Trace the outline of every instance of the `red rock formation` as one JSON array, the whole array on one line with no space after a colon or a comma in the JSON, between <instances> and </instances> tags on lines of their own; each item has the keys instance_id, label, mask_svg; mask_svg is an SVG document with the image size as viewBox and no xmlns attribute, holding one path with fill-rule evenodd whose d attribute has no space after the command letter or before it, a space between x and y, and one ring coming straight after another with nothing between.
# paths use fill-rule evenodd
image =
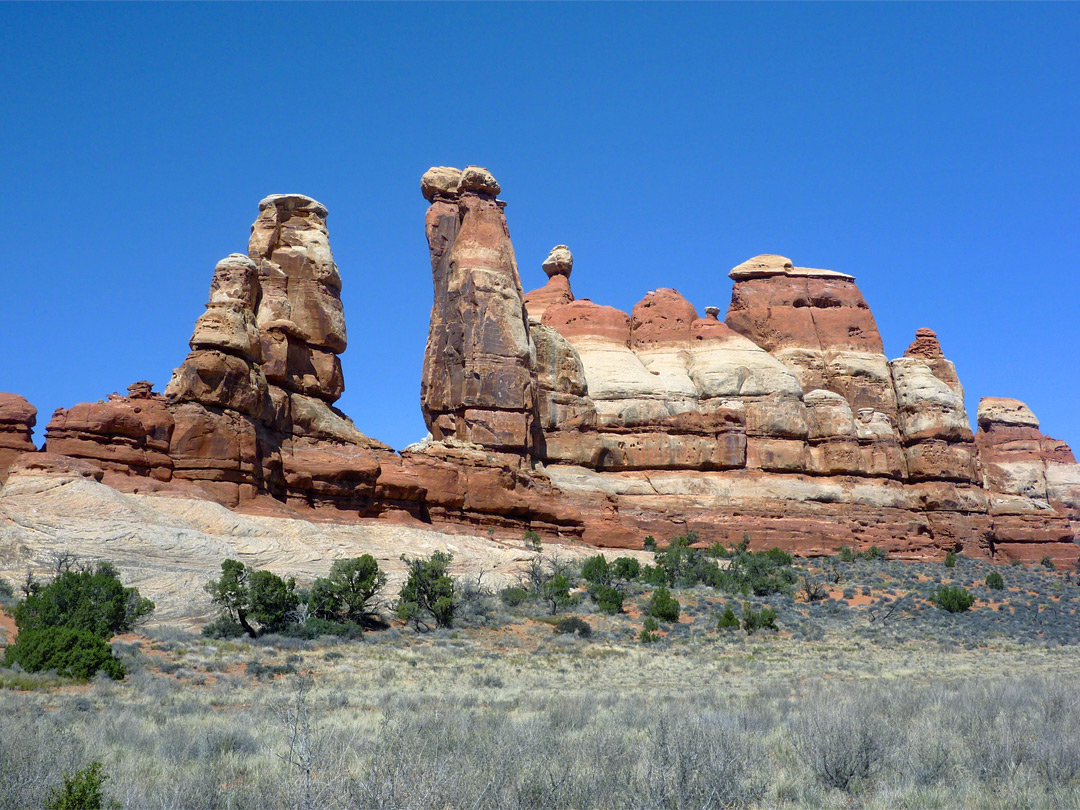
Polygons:
<instances>
[{"instance_id":1,"label":"red rock formation","mask_svg":"<svg viewBox=\"0 0 1080 810\"><path fill-rule=\"evenodd\" d=\"M553 305L570 303L575 300L570 285L569 279L573 265L573 257L566 245L557 245L551 250L542 267L549 279L546 285L525 295L524 301L529 317L540 322L547 308Z\"/></svg>"},{"instance_id":2,"label":"red rock formation","mask_svg":"<svg viewBox=\"0 0 1080 810\"><path fill-rule=\"evenodd\" d=\"M646 533L664 537L695 530L704 541L783 547L808 554L875 545L906 558L939 558L946 550L1075 564L1080 523L1080 469L1067 446L1042 434L1033 413L1014 400L983 400L973 437L959 380L932 330L920 329L904 357L888 362L867 304L850 275L795 267L782 257L760 256L737 267L726 323L708 306L704 317L674 289L651 291L628 313L574 297L569 284L572 255L561 245L545 261L548 285L523 296L497 182L485 169L437 167L422 178L434 292L420 403L432 436L400 453L363 435L333 404L345 386L338 357L346 343L339 274L330 249L324 206L300 195L276 195L262 201L246 255L232 254L215 267L206 311L197 319L188 353L162 397L140 382L128 394L57 411L46 430L47 452L19 456L17 474L75 472L126 490L183 492L254 510L276 502L333 517L407 517L446 526L524 528L613 547L639 546ZM18 451L30 450L34 409L18 397L0 396L0 476Z\"/></svg>"},{"instance_id":3,"label":"red rock formation","mask_svg":"<svg viewBox=\"0 0 1080 810\"><path fill-rule=\"evenodd\" d=\"M430 192L432 203L426 219L434 285L434 301L421 385L421 404L432 437L477 443L503 451L529 453L534 446L538 408L535 367L532 359L527 315L502 204L496 200L499 184L485 169L469 166L460 176L455 194L452 182ZM433 169L422 183L422 188L435 189L444 170Z\"/></svg>"},{"instance_id":4,"label":"red rock formation","mask_svg":"<svg viewBox=\"0 0 1080 810\"><path fill-rule=\"evenodd\" d=\"M37 451L32 437L37 411L25 398L16 394L0 392L0 485L6 480L8 471L18 456L24 453Z\"/></svg>"}]
</instances>

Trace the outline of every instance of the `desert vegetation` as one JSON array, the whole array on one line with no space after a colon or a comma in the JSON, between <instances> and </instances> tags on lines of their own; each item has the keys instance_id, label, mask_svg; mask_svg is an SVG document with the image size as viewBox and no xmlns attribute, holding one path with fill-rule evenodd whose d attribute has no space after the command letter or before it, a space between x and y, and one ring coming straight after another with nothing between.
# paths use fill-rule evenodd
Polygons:
<instances>
[{"instance_id":1,"label":"desert vegetation","mask_svg":"<svg viewBox=\"0 0 1080 810\"><path fill-rule=\"evenodd\" d=\"M1075 683L1080 596L1074 573L1037 566L1001 568L956 555L953 565L896 562L866 553L810 561L746 548L699 549L692 539L658 545L652 562L596 555L573 564L541 546L529 546L519 583L489 590L480 576L454 573L448 555L409 560L409 575L393 595L377 566L357 558L343 561L309 587L280 578L260 591L290 606L283 626L239 590L252 629L213 636L161 625L113 639L111 647L128 676L119 683L100 673L83 687L53 672L0 671L0 809L43 806L74 789L97 789L102 807L361 808L1062 807L1080 804L1080 688ZM970 594L969 608L953 613L937 604L946 587ZM231 569L237 582L251 584L258 572ZM6 608L16 613L22 603L14 587ZM603 587L617 593L621 607L613 611Z\"/></svg>"}]
</instances>

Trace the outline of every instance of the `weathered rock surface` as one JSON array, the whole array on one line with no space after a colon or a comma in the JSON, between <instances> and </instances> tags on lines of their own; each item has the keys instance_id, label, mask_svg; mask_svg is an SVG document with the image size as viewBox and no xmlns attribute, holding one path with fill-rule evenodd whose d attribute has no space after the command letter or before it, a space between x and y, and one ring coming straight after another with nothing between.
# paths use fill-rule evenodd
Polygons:
<instances>
[{"instance_id":1,"label":"weathered rock surface","mask_svg":"<svg viewBox=\"0 0 1080 810\"><path fill-rule=\"evenodd\" d=\"M538 406L535 367L522 291L502 204L494 198L500 186L486 169L468 166L461 175L459 194L436 194L426 217L435 293L421 385L422 408L429 431L436 440L450 439L483 445L497 450L529 454L534 447Z\"/></svg>"},{"instance_id":2,"label":"weathered rock surface","mask_svg":"<svg viewBox=\"0 0 1080 810\"><path fill-rule=\"evenodd\" d=\"M37 410L23 397L16 394L0 392L0 485L5 481L8 471L19 455L28 452L33 452L37 449L33 441L33 429L36 423Z\"/></svg>"},{"instance_id":3,"label":"weathered rock surface","mask_svg":"<svg viewBox=\"0 0 1080 810\"><path fill-rule=\"evenodd\" d=\"M569 280L574 260L566 246L556 246L543 264L548 283L524 295L496 179L486 169L435 167L422 178L434 299L421 383L421 408L431 436L399 453L364 435L333 404L345 387L338 356L346 346L340 275L330 250L325 206L296 194L263 199L246 255L232 254L215 267L206 310L196 321L188 355L161 396L143 381L121 395L56 411L46 431L46 452L30 452L34 410L21 398L0 395L0 476L11 466L15 494L46 480L74 482L69 493L101 482L124 492L207 499L251 513L348 521L374 517L427 525L541 534L615 548L637 548L648 533L662 538L695 530L703 541L778 546L810 554L875 545L906 558L937 558L949 549L1004 559L1042 559L1075 564L1080 526L1080 468L1066 444L1044 436L1031 410L1016 400L983 399L973 436L958 375L933 331L920 328L904 357L887 361L873 316L850 274L797 267L781 256L761 255L732 269L732 301L723 321L718 307L697 308L672 288L652 290L628 312L574 297Z\"/></svg>"}]
</instances>

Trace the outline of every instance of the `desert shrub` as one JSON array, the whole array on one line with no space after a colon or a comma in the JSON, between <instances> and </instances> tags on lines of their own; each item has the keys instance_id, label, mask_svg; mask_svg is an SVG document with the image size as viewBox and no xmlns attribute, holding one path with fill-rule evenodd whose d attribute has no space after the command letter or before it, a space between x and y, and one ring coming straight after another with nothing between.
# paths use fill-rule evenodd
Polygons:
<instances>
[{"instance_id":1,"label":"desert shrub","mask_svg":"<svg viewBox=\"0 0 1080 810\"><path fill-rule=\"evenodd\" d=\"M663 586L668 584L668 576L664 568L660 566L651 566L647 565L641 568L640 574L642 581L646 584L656 586Z\"/></svg>"},{"instance_id":2,"label":"desert shrub","mask_svg":"<svg viewBox=\"0 0 1080 810\"><path fill-rule=\"evenodd\" d=\"M739 593L747 595L764 596L780 593L789 595L793 594L798 577L791 565L794 560L791 555L778 549L758 552L736 550L732 553L727 569L717 569L711 584L730 593Z\"/></svg>"},{"instance_id":3,"label":"desert shrub","mask_svg":"<svg viewBox=\"0 0 1080 810\"><path fill-rule=\"evenodd\" d=\"M555 626L556 633L561 634L576 634L584 638L589 638L592 634L592 626L578 616L566 616L558 620Z\"/></svg>"},{"instance_id":4,"label":"desert shrub","mask_svg":"<svg viewBox=\"0 0 1080 810\"><path fill-rule=\"evenodd\" d=\"M739 619L736 616L732 608L728 606L719 617L717 628L719 630L725 630L738 629L740 625Z\"/></svg>"},{"instance_id":5,"label":"desert shrub","mask_svg":"<svg viewBox=\"0 0 1080 810\"><path fill-rule=\"evenodd\" d=\"M938 607L951 613L967 612L974 603L974 596L961 586L940 586L931 598L932 603Z\"/></svg>"},{"instance_id":6,"label":"desert shrub","mask_svg":"<svg viewBox=\"0 0 1080 810\"><path fill-rule=\"evenodd\" d=\"M750 603L743 604L743 614L742 625L747 635L751 635L759 630L766 629L777 630L776 620L777 616L775 609L770 608L764 608L759 611L755 611Z\"/></svg>"},{"instance_id":7,"label":"desert shrub","mask_svg":"<svg viewBox=\"0 0 1080 810\"><path fill-rule=\"evenodd\" d=\"M600 585L590 590L590 594L592 598L601 612L611 615L619 614L623 612L623 595L615 588L609 585Z\"/></svg>"},{"instance_id":8,"label":"desert shrub","mask_svg":"<svg viewBox=\"0 0 1080 810\"><path fill-rule=\"evenodd\" d=\"M670 593L666 587L661 586L654 591L648 603L646 611L647 615L666 622L677 622L680 614L680 603Z\"/></svg>"},{"instance_id":9,"label":"desert shrub","mask_svg":"<svg viewBox=\"0 0 1080 810\"><path fill-rule=\"evenodd\" d=\"M517 607L529 598L529 593L525 588L518 586L511 586L502 589L499 593L500 598L504 604L510 607Z\"/></svg>"},{"instance_id":10,"label":"desert shrub","mask_svg":"<svg viewBox=\"0 0 1080 810\"><path fill-rule=\"evenodd\" d=\"M994 571L987 575L985 582L987 587L993 590L1004 590L1004 582L1000 572Z\"/></svg>"},{"instance_id":11,"label":"desert shrub","mask_svg":"<svg viewBox=\"0 0 1080 810\"><path fill-rule=\"evenodd\" d=\"M848 546L842 546L837 555L840 561L847 563L854 562L855 556L853 549Z\"/></svg>"},{"instance_id":12,"label":"desert shrub","mask_svg":"<svg viewBox=\"0 0 1080 810\"><path fill-rule=\"evenodd\" d=\"M645 644L650 644L660 640L661 637L654 632L647 629L643 626L638 636L638 641Z\"/></svg>"},{"instance_id":13,"label":"desert shrub","mask_svg":"<svg viewBox=\"0 0 1080 810\"><path fill-rule=\"evenodd\" d=\"M61 676L86 681L98 671L103 671L113 679L122 679L125 673L121 662L113 656L112 650L105 640L86 630L62 627L35 627L20 631L17 642L6 649L3 663L6 668L17 664L29 672L54 671Z\"/></svg>"},{"instance_id":14,"label":"desert shrub","mask_svg":"<svg viewBox=\"0 0 1080 810\"><path fill-rule=\"evenodd\" d=\"M632 557L619 557L614 560L612 565L613 575L615 578L629 581L637 579L641 572L641 566L639 561Z\"/></svg>"},{"instance_id":15,"label":"desert shrub","mask_svg":"<svg viewBox=\"0 0 1080 810\"><path fill-rule=\"evenodd\" d=\"M104 782L108 779L100 762L96 761L70 775L64 774L62 787L54 788L45 804L46 810L101 810L105 808L118 810L121 806L119 802L106 800L102 792Z\"/></svg>"},{"instance_id":16,"label":"desert shrub","mask_svg":"<svg viewBox=\"0 0 1080 810\"><path fill-rule=\"evenodd\" d=\"M655 552L657 549L657 542L652 535L649 535L644 538L643 545L643 549L647 551L651 551Z\"/></svg>"},{"instance_id":17,"label":"desert shrub","mask_svg":"<svg viewBox=\"0 0 1080 810\"><path fill-rule=\"evenodd\" d=\"M1041 558L1040 563L1041 566L1049 570L1055 569L1055 565L1051 556L1048 555Z\"/></svg>"},{"instance_id":18,"label":"desert shrub","mask_svg":"<svg viewBox=\"0 0 1080 810\"><path fill-rule=\"evenodd\" d=\"M582 577L588 582L594 585L609 585L612 577L612 573L607 559L602 555L596 555L585 560L582 566Z\"/></svg>"},{"instance_id":19,"label":"desert shrub","mask_svg":"<svg viewBox=\"0 0 1080 810\"><path fill-rule=\"evenodd\" d=\"M889 744L887 731L882 725L880 707L867 704L866 696L858 695L853 698L810 702L793 724L791 739L795 752L821 784L851 793L859 781L869 778L880 768Z\"/></svg>"},{"instance_id":20,"label":"desert shrub","mask_svg":"<svg viewBox=\"0 0 1080 810\"><path fill-rule=\"evenodd\" d=\"M400 591L395 610L399 618L406 622L412 622L417 629L427 629L432 623L437 627L452 627L455 608L455 591L454 582L448 572L453 556L449 552L434 551L429 558L410 559L404 554L401 558L408 567L408 576Z\"/></svg>"},{"instance_id":21,"label":"desert shrub","mask_svg":"<svg viewBox=\"0 0 1080 810\"><path fill-rule=\"evenodd\" d=\"M223 615L203 626L202 631L202 635L209 638L218 639L230 639L239 637L245 635L245 630L240 624L227 615Z\"/></svg>"},{"instance_id":22,"label":"desert shrub","mask_svg":"<svg viewBox=\"0 0 1080 810\"><path fill-rule=\"evenodd\" d=\"M0 577L0 603L6 602L12 599L14 595L14 591L13 587L9 581L2 577Z\"/></svg>"},{"instance_id":23,"label":"desert shrub","mask_svg":"<svg viewBox=\"0 0 1080 810\"><path fill-rule=\"evenodd\" d=\"M284 579L270 571L253 569L235 560L227 559L221 564L221 577L208 582L205 589L221 612L218 620L212 624L211 633L230 634L229 625L237 625L253 639L262 634L282 632L295 622L295 612L300 603L293 578Z\"/></svg>"},{"instance_id":24,"label":"desert shrub","mask_svg":"<svg viewBox=\"0 0 1080 810\"><path fill-rule=\"evenodd\" d=\"M25 670L33 672L53 670L65 677L87 680L100 670L115 679L124 678L124 668L114 656L107 642L114 634L132 629L139 620L153 611L155 603L140 596L137 589L124 587L115 568L110 563L101 563L96 566L74 570L64 567L48 585L29 578L26 587L27 597L15 607L15 621L19 631L16 641L5 650L5 667L17 663Z\"/></svg>"},{"instance_id":25,"label":"desert shrub","mask_svg":"<svg viewBox=\"0 0 1080 810\"><path fill-rule=\"evenodd\" d=\"M655 631L659 629L659 624L656 618L652 616L646 616L643 622L643 628L647 631Z\"/></svg>"},{"instance_id":26,"label":"desert shrub","mask_svg":"<svg viewBox=\"0 0 1080 810\"><path fill-rule=\"evenodd\" d=\"M339 560L334 562L327 577L315 579L308 602L316 617L330 621L352 623L371 628L386 626L378 612L378 600L387 580L387 575L381 570L373 555L367 554L358 557Z\"/></svg>"},{"instance_id":27,"label":"desert shrub","mask_svg":"<svg viewBox=\"0 0 1080 810\"><path fill-rule=\"evenodd\" d=\"M353 639L362 637L364 630L362 626L353 622L344 622L332 621L313 616L300 623L292 623L278 633L285 637L312 640L327 636L342 637Z\"/></svg>"},{"instance_id":28,"label":"desert shrub","mask_svg":"<svg viewBox=\"0 0 1080 810\"><path fill-rule=\"evenodd\" d=\"M569 592L571 583L566 574L558 573L553 576L544 583L541 590L541 595L551 615L556 615L559 611L575 605L577 601Z\"/></svg>"},{"instance_id":29,"label":"desert shrub","mask_svg":"<svg viewBox=\"0 0 1080 810\"><path fill-rule=\"evenodd\" d=\"M249 589L250 618L261 624L262 632L281 632L293 622L293 614L299 604L299 598L295 589L295 582L292 577L285 579L267 570L256 570L251 573Z\"/></svg>"},{"instance_id":30,"label":"desert shrub","mask_svg":"<svg viewBox=\"0 0 1080 810\"><path fill-rule=\"evenodd\" d=\"M124 587L115 568L110 563L101 563L93 568L61 571L48 585L32 580L28 586L29 594L15 608L15 621L21 632L32 628L64 627L86 631L106 641L115 634L130 631L139 620L154 611L154 603L148 599L142 598L137 589Z\"/></svg>"},{"instance_id":31,"label":"desert shrub","mask_svg":"<svg viewBox=\"0 0 1080 810\"><path fill-rule=\"evenodd\" d=\"M944 562L944 566L948 568L952 568L956 566L957 560L957 556L953 550L948 550L946 554Z\"/></svg>"}]
</instances>

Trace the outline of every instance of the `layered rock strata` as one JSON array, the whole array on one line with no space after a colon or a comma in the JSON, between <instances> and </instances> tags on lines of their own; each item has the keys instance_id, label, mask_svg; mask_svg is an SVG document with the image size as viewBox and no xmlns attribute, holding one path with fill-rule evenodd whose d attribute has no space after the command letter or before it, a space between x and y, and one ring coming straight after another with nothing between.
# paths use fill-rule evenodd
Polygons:
<instances>
[{"instance_id":1,"label":"layered rock strata","mask_svg":"<svg viewBox=\"0 0 1080 810\"><path fill-rule=\"evenodd\" d=\"M431 436L399 453L361 433L333 404L345 389L339 356L347 347L340 274L330 249L325 206L301 195L276 195L262 200L246 254L230 254L214 268L206 310L196 321L187 355L162 395L142 381L120 395L56 411L46 430L46 452L19 455L13 470L94 476L119 489L189 493L246 509L316 510L328 518L395 517L435 524L523 530L615 547L638 547L647 534L664 538L694 530L706 543L750 541L753 547L778 546L809 554L876 545L904 558L933 558L950 549L1001 559L1076 561L1080 526L1080 469L1066 445L1043 435L1031 410L1016 400L983 399L973 436L959 379L933 331L920 328L904 357L888 361L872 315L851 274L795 266L783 257L763 254L733 268L729 311L707 306L703 315L674 289L649 291L628 313L574 296L570 283L574 256L561 244L543 262L547 284L525 295L522 289L498 182L486 169L436 167L422 177L434 299L421 383L421 408ZM19 397L0 395L0 477L22 451L32 451L33 408Z\"/></svg>"}]
</instances>

